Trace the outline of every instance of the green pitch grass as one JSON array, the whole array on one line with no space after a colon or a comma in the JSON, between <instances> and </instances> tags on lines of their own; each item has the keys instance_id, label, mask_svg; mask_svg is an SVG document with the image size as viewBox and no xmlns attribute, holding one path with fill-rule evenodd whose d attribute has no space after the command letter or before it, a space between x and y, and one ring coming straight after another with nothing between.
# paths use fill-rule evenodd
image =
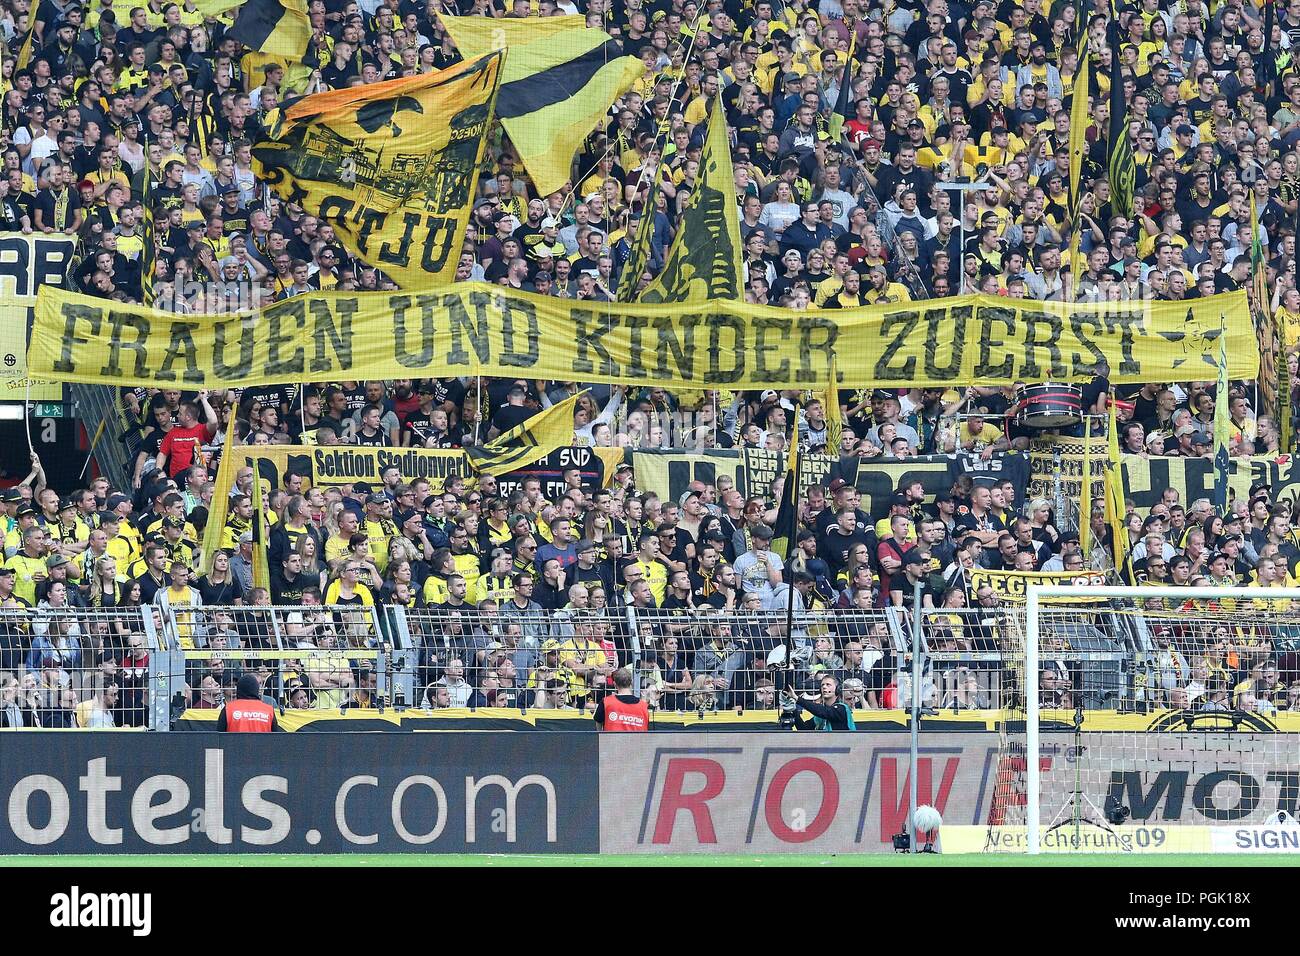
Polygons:
<instances>
[{"instance_id":1,"label":"green pitch grass","mask_svg":"<svg viewBox=\"0 0 1300 956\"><path fill-rule=\"evenodd\" d=\"M238 867L547 867L600 866L613 867L779 867L783 866L968 868L995 867L1221 867L1296 866L1296 857L1286 854L1232 855L1196 854L1101 854L1024 856L1020 855L849 854L843 855L616 855L362 854L168 855L107 855L11 856L0 858L0 866L17 867Z\"/></svg>"}]
</instances>

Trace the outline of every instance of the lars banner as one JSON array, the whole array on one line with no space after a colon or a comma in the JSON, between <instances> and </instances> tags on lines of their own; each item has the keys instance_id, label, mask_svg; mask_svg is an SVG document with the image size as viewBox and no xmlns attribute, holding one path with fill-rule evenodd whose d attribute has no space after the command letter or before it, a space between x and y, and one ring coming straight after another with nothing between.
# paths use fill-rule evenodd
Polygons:
<instances>
[{"instance_id":1,"label":"lars banner","mask_svg":"<svg viewBox=\"0 0 1300 956\"><path fill-rule=\"evenodd\" d=\"M63 287L76 244L75 238L54 234L48 235L13 233L0 233L0 401L24 401L59 402L63 400L63 387L59 381L31 380L29 389L27 361L28 331L32 327L37 291L46 286Z\"/></svg>"},{"instance_id":2,"label":"lars banner","mask_svg":"<svg viewBox=\"0 0 1300 956\"><path fill-rule=\"evenodd\" d=\"M807 312L755 306L734 300L707 302L697 307L578 302L503 290L487 283L463 282L420 293L314 293L286 299L258 312L211 316L181 315L45 288L40 291L29 360L33 374L71 382L212 388L336 380L468 375L685 387L808 388L827 383L834 359L841 387L944 387L963 384L1008 385L1018 381L1085 380L1104 359L1116 384L1209 377L1217 362L1217 341L1226 320L1231 378L1254 379L1260 362L1244 291L1182 302L1032 303L993 296L965 296L926 302Z\"/></svg>"},{"instance_id":3,"label":"lars banner","mask_svg":"<svg viewBox=\"0 0 1300 956\"><path fill-rule=\"evenodd\" d=\"M1102 572L1087 571L1079 572L1022 572L980 569L972 569L966 572L971 595L986 585L992 588L1002 600L1016 603L1025 602L1029 585L1055 585L1100 586L1106 584L1106 575Z\"/></svg>"},{"instance_id":4,"label":"lars banner","mask_svg":"<svg viewBox=\"0 0 1300 956\"><path fill-rule=\"evenodd\" d=\"M294 101L268 116L268 136L252 149L255 169L284 201L319 210L321 220L331 223L344 243L367 263L384 271L404 288L421 289L453 280L473 198L473 186L497 90L502 53L493 53L440 72L312 95Z\"/></svg>"}]
</instances>

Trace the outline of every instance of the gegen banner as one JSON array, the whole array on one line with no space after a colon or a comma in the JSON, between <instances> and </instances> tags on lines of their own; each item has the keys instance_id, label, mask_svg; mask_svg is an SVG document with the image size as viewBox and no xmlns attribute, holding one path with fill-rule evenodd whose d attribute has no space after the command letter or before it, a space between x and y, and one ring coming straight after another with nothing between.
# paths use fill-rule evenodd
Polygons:
<instances>
[{"instance_id":1,"label":"gegen banner","mask_svg":"<svg viewBox=\"0 0 1300 956\"><path fill-rule=\"evenodd\" d=\"M422 292L379 293L321 292L295 296L257 311L205 316L176 314L43 287L28 357L33 373L66 381L113 385L181 385L192 389L376 378L479 375L672 387L805 388L825 384L834 358L841 386L887 388L1084 380L1105 360L1115 384L1209 377L1219 336L1226 330L1231 378L1254 379L1260 363L1244 291L1181 302L1043 303L981 295L852 309L801 312L719 299L694 306L577 302L467 281Z\"/></svg>"},{"instance_id":2,"label":"gegen banner","mask_svg":"<svg viewBox=\"0 0 1300 956\"><path fill-rule=\"evenodd\" d=\"M977 568L967 571L969 592L973 595L980 588L986 585L992 588L1002 600L1015 603L1024 602L1030 585L1051 585L1100 586L1106 584L1105 572L1089 571L1061 572L1019 572Z\"/></svg>"}]
</instances>

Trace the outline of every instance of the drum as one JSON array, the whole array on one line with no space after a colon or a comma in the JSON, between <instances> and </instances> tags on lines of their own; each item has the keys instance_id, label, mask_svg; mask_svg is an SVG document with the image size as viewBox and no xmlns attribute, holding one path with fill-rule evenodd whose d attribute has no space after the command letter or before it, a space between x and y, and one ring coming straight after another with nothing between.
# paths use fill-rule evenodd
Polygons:
<instances>
[{"instance_id":1,"label":"drum","mask_svg":"<svg viewBox=\"0 0 1300 956\"><path fill-rule=\"evenodd\" d=\"M1031 386L1023 386L1018 389L1018 418L1025 427L1036 429L1051 429L1067 427L1079 424L1082 420L1082 391L1080 387L1066 384L1045 383Z\"/></svg>"}]
</instances>

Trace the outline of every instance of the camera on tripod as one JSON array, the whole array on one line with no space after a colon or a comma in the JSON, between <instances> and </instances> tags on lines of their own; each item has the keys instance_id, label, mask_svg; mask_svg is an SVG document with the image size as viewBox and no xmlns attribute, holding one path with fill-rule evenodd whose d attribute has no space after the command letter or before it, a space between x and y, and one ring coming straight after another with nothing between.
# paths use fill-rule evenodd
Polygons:
<instances>
[{"instance_id":1,"label":"camera on tripod","mask_svg":"<svg viewBox=\"0 0 1300 956\"><path fill-rule=\"evenodd\" d=\"M778 723L781 728L788 730L792 729L796 726L797 701L793 692L787 688L781 692L779 700L780 705Z\"/></svg>"}]
</instances>

